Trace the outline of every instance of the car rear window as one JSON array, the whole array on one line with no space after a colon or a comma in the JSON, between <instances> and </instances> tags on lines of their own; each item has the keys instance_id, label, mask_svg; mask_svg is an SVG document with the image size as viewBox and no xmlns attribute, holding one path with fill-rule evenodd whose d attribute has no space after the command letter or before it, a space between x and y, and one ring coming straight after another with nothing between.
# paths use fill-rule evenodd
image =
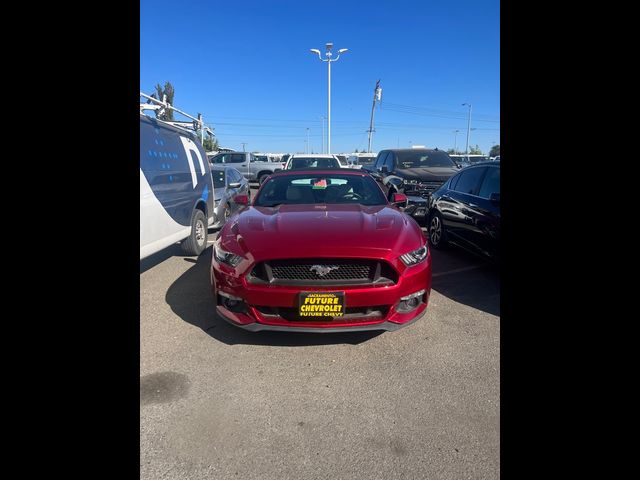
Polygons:
<instances>
[{"instance_id":1,"label":"car rear window","mask_svg":"<svg viewBox=\"0 0 640 480\"><path fill-rule=\"evenodd\" d=\"M313 157L303 157L299 158L294 158L291 160L290 169L324 168L340 168L340 164L337 160L333 158Z\"/></svg>"},{"instance_id":2,"label":"car rear window","mask_svg":"<svg viewBox=\"0 0 640 480\"><path fill-rule=\"evenodd\" d=\"M442 151L414 151L404 152L400 151L396 152L397 160L397 168L408 168L431 167L455 167L454 163L448 155Z\"/></svg>"}]
</instances>

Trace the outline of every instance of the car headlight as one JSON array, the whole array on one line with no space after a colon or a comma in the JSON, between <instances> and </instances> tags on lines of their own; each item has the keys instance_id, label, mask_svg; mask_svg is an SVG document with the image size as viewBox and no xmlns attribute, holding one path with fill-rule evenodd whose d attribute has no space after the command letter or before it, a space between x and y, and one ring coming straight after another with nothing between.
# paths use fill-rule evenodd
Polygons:
<instances>
[{"instance_id":1,"label":"car headlight","mask_svg":"<svg viewBox=\"0 0 640 480\"><path fill-rule=\"evenodd\" d=\"M213 250L214 256L218 262L226 264L232 267L234 267L238 265L242 259L242 257L238 255L228 252L221 248L219 240L213 243Z\"/></svg>"},{"instance_id":2,"label":"car headlight","mask_svg":"<svg viewBox=\"0 0 640 480\"><path fill-rule=\"evenodd\" d=\"M416 185L418 184L418 180L403 180L403 183L410 185Z\"/></svg>"},{"instance_id":3,"label":"car headlight","mask_svg":"<svg viewBox=\"0 0 640 480\"><path fill-rule=\"evenodd\" d=\"M426 244L420 248L416 250L412 251L400 256L400 258L406 266L412 266L417 264L423 261L426 257L428 252L428 248Z\"/></svg>"}]
</instances>

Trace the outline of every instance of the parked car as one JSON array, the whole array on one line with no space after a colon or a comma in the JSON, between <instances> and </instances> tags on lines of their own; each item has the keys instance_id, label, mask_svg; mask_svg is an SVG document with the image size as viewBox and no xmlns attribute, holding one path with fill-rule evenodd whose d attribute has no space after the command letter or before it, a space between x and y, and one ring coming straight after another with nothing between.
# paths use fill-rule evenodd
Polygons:
<instances>
[{"instance_id":1,"label":"parked car","mask_svg":"<svg viewBox=\"0 0 640 480\"><path fill-rule=\"evenodd\" d=\"M214 191L214 224L209 228L217 228L223 226L228 218L238 209L238 205L232 200L237 194L244 194L250 197L250 188L249 183L239 171L233 167L222 165L213 165L211 169L213 179Z\"/></svg>"},{"instance_id":2,"label":"parked car","mask_svg":"<svg viewBox=\"0 0 640 480\"><path fill-rule=\"evenodd\" d=\"M230 164L240 172L245 178L251 182L255 182L262 183L268 176L274 172L276 168L282 168L278 162L264 161L258 160L253 153L247 152L233 152L231 153L220 153L212 157L210 161L212 165L221 164Z\"/></svg>"},{"instance_id":3,"label":"parked car","mask_svg":"<svg viewBox=\"0 0 640 480\"><path fill-rule=\"evenodd\" d=\"M364 166L363 170L369 172L376 180L390 199L394 193L404 193L408 198L405 212L419 221L425 220L430 194L438 188L459 170L446 152L436 149L413 148L409 149L391 149L380 151L373 166Z\"/></svg>"},{"instance_id":4,"label":"parked car","mask_svg":"<svg viewBox=\"0 0 640 480\"><path fill-rule=\"evenodd\" d=\"M463 155L453 154L449 154L449 155L452 160L457 166L460 169L465 168L465 167L470 165L470 164L467 158Z\"/></svg>"},{"instance_id":5,"label":"parked car","mask_svg":"<svg viewBox=\"0 0 640 480\"><path fill-rule=\"evenodd\" d=\"M211 269L212 293L216 297L218 314L232 325L252 331L271 330L322 332L369 330L394 330L414 322L426 312L431 286L431 257L426 237L416 222L394 206L405 201L405 195L397 193L390 204L371 176L359 170L344 169L282 171L271 176L261 187L250 205L246 196L236 196L237 203L247 203L247 207L231 217L214 242Z\"/></svg>"},{"instance_id":6,"label":"parked car","mask_svg":"<svg viewBox=\"0 0 640 480\"><path fill-rule=\"evenodd\" d=\"M328 154L292 154L289 158L285 166L284 170L318 168L343 168L336 155Z\"/></svg>"},{"instance_id":7,"label":"parked car","mask_svg":"<svg viewBox=\"0 0 640 480\"><path fill-rule=\"evenodd\" d=\"M213 224L213 202L214 190L210 168L205 151L194 133L140 113L140 260L180 241L185 255L199 255L207 246L207 226Z\"/></svg>"},{"instance_id":8,"label":"parked car","mask_svg":"<svg viewBox=\"0 0 640 480\"><path fill-rule=\"evenodd\" d=\"M450 243L454 244L499 262L501 249L500 236L501 229L500 218L500 162L487 162L468 167L458 173L432 194L429 205L428 222L430 244L435 248L440 248Z\"/></svg>"},{"instance_id":9,"label":"parked car","mask_svg":"<svg viewBox=\"0 0 640 480\"><path fill-rule=\"evenodd\" d=\"M374 165L377 155L368 153L359 153L348 156L347 163L350 168L355 168L357 169L362 168L365 166L371 167Z\"/></svg>"},{"instance_id":10,"label":"parked car","mask_svg":"<svg viewBox=\"0 0 640 480\"><path fill-rule=\"evenodd\" d=\"M347 167L348 165L347 160L348 156L343 154L336 154L335 156L338 160L339 161L341 166L343 167Z\"/></svg>"}]
</instances>

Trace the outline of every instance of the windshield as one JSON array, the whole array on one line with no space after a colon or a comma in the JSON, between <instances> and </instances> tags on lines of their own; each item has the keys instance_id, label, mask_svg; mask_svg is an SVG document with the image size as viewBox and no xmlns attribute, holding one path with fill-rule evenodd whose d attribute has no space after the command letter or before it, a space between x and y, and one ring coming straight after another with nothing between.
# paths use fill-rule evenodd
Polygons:
<instances>
[{"instance_id":1,"label":"windshield","mask_svg":"<svg viewBox=\"0 0 640 480\"><path fill-rule=\"evenodd\" d=\"M213 184L215 189L216 188L224 188L225 186L225 174L224 170L212 170Z\"/></svg>"},{"instance_id":2,"label":"windshield","mask_svg":"<svg viewBox=\"0 0 640 480\"><path fill-rule=\"evenodd\" d=\"M283 204L359 204L367 206L378 205L386 205L387 201L380 188L370 175L363 176L334 174L318 176L307 174L275 176L270 178L261 189L255 201L253 206L272 207Z\"/></svg>"},{"instance_id":3,"label":"windshield","mask_svg":"<svg viewBox=\"0 0 640 480\"><path fill-rule=\"evenodd\" d=\"M398 168L402 169L405 168L432 167L455 167L455 165L449 156L445 152L439 151L417 151L411 152L397 152L398 160Z\"/></svg>"},{"instance_id":4,"label":"windshield","mask_svg":"<svg viewBox=\"0 0 640 480\"><path fill-rule=\"evenodd\" d=\"M340 164L335 158L311 157L302 157L298 158L293 158L289 164L288 169L297 169L320 168L326 169L327 168L340 168Z\"/></svg>"}]
</instances>

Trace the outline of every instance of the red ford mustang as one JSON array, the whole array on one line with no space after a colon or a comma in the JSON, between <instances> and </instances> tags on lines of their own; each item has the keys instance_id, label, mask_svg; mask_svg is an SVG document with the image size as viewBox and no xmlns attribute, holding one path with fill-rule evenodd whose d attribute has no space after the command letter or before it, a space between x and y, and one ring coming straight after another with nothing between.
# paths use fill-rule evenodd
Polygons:
<instances>
[{"instance_id":1,"label":"red ford mustang","mask_svg":"<svg viewBox=\"0 0 640 480\"><path fill-rule=\"evenodd\" d=\"M416 222L387 201L382 191L370 175L359 170L335 169L331 170L294 170L273 174L259 189L252 204L228 219L214 244L211 269L212 290L217 302L217 312L231 324L251 331L270 330L325 332L368 330L395 330L416 320L425 313L431 288L431 257L425 236ZM407 202L405 195L395 194L394 204ZM238 203L249 203L245 195L235 197Z\"/></svg>"}]
</instances>

